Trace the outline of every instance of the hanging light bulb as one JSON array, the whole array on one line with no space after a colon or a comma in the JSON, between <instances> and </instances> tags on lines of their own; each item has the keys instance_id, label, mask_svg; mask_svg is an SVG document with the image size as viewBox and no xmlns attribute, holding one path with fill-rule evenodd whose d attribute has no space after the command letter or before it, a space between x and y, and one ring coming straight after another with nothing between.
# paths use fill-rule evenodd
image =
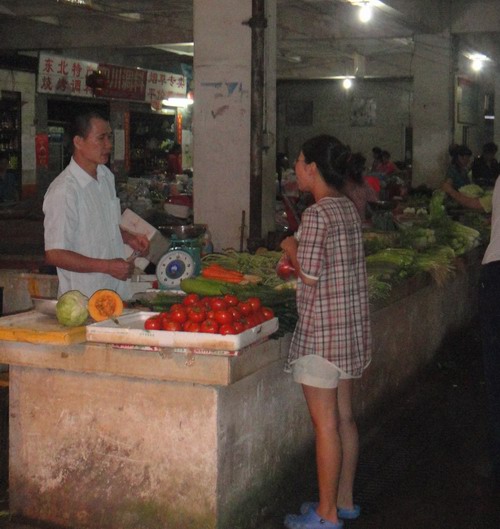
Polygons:
<instances>
[{"instance_id":1,"label":"hanging light bulb","mask_svg":"<svg viewBox=\"0 0 500 529\"><path fill-rule=\"evenodd\" d=\"M342 84L344 89L348 90L349 89L352 87L352 81L349 77L344 78L344 79Z\"/></svg>"},{"instance_id":2,"label":"hanging light bulb","mask_svg":"<svg viewBox=\"0 0 500 529\"><path fill-rule=\"evenodd\" d=\"M472 60L471 66L472 70L476 71L476 72L480 71L483 67L483 60L479 58L476 58Z\"/></svg>"},{"instance_id":3,"label":"hanging light bulb","mask_svg":"<svg viewBox=\"0 0 500 529\"><path fill-rule=\"evenodd\" d=\"M373 14L372 7L368 1L360 6L360 9L358 14L360 22L366 23L370 21L372 17Z\"/></svg>"}]
</instances>

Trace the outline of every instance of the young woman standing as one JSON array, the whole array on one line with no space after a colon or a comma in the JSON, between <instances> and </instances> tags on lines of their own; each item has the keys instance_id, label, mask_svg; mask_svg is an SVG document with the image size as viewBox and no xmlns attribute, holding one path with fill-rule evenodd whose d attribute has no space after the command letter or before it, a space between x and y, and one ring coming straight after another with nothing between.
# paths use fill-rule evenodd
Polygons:
<instances>
[{"instance_id":1,"label":"young woman standing","mask_svg":"<svg viewBox=\"0 0 500 529\"><path fill-rule=\"evenodd\" d=\"M301 514L285 516L285 526L289 529L338 529L343 526L342 519L358 518L361 509L353 503L353 485L358 456L358 434L352 411L353 378L359 378L371 359L371 334L367 283L360 217L351 201L340 192L352 168L353 157L349 149L333 136L323 135L306 141L295 164L299 190L311 192L316 202L303 212L301 224L296 236L285 238L281 245L299 274L297 297L298 321L292 340L289 356L289 362L295 381L302 385L315 433L319 502L305 502L301 507Z\"/></svg>"}]
</instances>

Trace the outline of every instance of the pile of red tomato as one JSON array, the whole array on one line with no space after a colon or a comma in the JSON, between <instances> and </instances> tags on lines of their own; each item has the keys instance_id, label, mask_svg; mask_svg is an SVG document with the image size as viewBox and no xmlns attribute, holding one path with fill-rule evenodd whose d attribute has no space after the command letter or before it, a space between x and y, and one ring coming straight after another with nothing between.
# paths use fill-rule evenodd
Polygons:
<instances>
[{"instance_id":1,"label":"pile of red tomato","mask_svg":"<svg viewBox=\"0 0 500 529\"><path fill-rule=\"evenodd\" d=\"M191 293L185 296L182 301L171 306L167 312L161 312L147 319L144 324L145 330L160 330L209 333L226 335L231 334L238 334L246 330L270 320L274 317L273 309L262 306L261 300L255 296L241 302L237 296L228 294L224 296L206 297L201 298L198 294Z\"/></svg>"}]
</instances>

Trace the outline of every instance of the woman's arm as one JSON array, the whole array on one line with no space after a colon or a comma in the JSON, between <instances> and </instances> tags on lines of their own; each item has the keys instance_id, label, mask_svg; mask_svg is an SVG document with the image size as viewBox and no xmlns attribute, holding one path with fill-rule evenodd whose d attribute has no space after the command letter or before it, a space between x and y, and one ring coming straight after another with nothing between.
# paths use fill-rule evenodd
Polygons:
<instances>
[{"instance_id":1,"label":"woman's arm","mask_svg":"<svg viewBox=\"0 0 500 529\"><path fill-rule=\"evenodd\" d=\"M451 183L451 179L447 179L441 186L441 189L445 192L454 200L459 204L466 208L484 211L484 208L479 198L466 196L465 194L461 193L454 188Z\"/></svg>"},{"instance_id":2,"label":"woman's arm","mask_svg":"<svg viewBox=\"0 0 500 529\"><path fill-rule=\"evenodd\" d=\"M298 242L294 236L290 236L281 241L281 247L285 252L289 258L292 265L295 269L298 275L303 283L311 286L316 284L317 280L303 274L299 263L297 257Z\"/></svg>"}]
</instances>

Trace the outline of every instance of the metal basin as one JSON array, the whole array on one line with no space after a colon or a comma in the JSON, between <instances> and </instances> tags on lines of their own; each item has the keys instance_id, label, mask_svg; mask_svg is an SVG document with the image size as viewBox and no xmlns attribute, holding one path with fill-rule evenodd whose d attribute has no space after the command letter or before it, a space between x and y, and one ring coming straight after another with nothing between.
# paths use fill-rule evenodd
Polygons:
<instances>
[{"instance_id":1,"label":"metal basin","mask_svg":"<svg viewBox=\"0 0 500 529\"><path fill-rule=\"evenodd\" d=\"M158 229L165 237L172 239L185 240L192 239L196 239L202 236L206 232L207 226L204 224L192 224L190 225L185 225L159 226Z\"/></svg>"},{"instance_id":2,"label":"metal basin","mask_svg":"<svg viewBox=\"0 0 500 529\"><path fill-rule=\"evenodd\" d=\"M48 315L56 315L56 309L57 299L48 298L40 297L31 297L34 306L34 310L41 313Z\"/></svg>"}]
</instances>

